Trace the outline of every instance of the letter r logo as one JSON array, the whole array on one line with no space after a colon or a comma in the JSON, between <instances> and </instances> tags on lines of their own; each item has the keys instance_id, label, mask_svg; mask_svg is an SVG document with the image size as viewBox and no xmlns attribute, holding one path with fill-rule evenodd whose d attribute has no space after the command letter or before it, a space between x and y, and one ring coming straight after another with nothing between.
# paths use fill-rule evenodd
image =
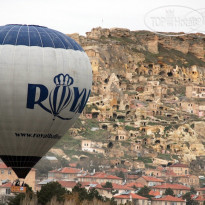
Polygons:
<instances>
[{"instance_id":1,"label":"letter r logo","mask_svg":"<svg viewBox=\"0 0 205 205\"><path fill-rule=\"evenodd\" d=\"M37 104L42 107L43 105L40 103L43 101L48 97L48 90L44 85L38 84L28 84L28 90L27 101L27 105L26 107L30 109L34 109L34 105ZM40 90L40 94L38 99L34 99L36 98L36 89L39 88Z\"/></svg>"}]
</instances>

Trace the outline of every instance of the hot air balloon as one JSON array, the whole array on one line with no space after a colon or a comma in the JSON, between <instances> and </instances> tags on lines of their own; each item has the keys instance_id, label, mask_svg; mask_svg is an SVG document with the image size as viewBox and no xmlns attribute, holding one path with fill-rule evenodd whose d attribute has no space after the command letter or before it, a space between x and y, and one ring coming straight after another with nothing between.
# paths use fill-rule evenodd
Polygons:
<instances>
[{"instance_id":1,"label":"hot air balloon","mask_svg":"<svg viewBox=\"0 0 205 205\"><path fill-rule=\"evenodd\" d=\"M3 162L9 167L11 167L19 178L25 178L29 171L64 134L72 125L79 116L85 106L91 92L92 78L92 69L88 57L84 51L74 40L58 31L45 27L33 25L17 25L13 24L0 27L0 156Z\"/></svg>"}]
</instances>

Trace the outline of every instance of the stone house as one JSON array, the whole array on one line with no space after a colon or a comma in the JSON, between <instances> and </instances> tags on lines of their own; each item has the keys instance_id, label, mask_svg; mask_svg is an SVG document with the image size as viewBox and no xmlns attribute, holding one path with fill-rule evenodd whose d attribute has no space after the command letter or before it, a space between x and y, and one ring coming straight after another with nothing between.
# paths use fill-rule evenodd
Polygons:
<instances>
[{"instance_id":1,"label":"stone house","mask_svg":"<svg viewBox=\"0 0 205 205\"><path fill-rule=\"evenodd\" d=\"M124 204L126 204L130 202L133 204L131 205L148 205L148 198L144 197L141 196L133 193L126 192L120 195L116 195L115 194L114 199L117 203L117 205Z\"/></svg>"},{"instance_id":2,"label":"stone house","mask_svg":"<svg viewBox=\"0 0 205 205\"><path fill-rule=\"evenodd\" d=\"M18 178L15 173L11 168L6 166L3 162L0 162L0 181L8 180L9 181L12 183L17 179L18 179ZM36 169L33 168L26 177L24 181L27 184L31 187L32 187L33 191L37 190L36 189Z\"/></svg>"},{"instance_id":3,"label":"stone house","mask_svg":"<svg viewBox=\"0 0 205 205\"><path fill-rule=\"evenodd\" d=\"M169 161L164 159L158 158L154 157L156 158L153 158L153 164L156 165L167 165ZM158 152L160 150L159 148Z\"/></svg>"},{"instance_id":4,"label":"stone house","mask_svg":"<svg viewBox=\"0 0 205 205\"><path fill-rule=\"evenodd\" d=\"M83 174L83 171L79 169L70 167L64 167L64 168L56 170L49 171L48 174L48 179L51 180L67 180L71 181L72 180L76 180L76 179L79 175Z\"/></svg>"},{"instance_id":5,"label":"stone house","mask_svg":"<svg viewBox=\"0 0 205 205\"><path fill-rule=\"evenodd\" d=\"M3 204L7 204L9 198L15 195L14 193L11 193L11 189L12 183L10 182L6 182L8 183L5 183L1 185L0 186L0 203Z\"/></svg>"},{"instance_id":6,"label":"stone house","mask_svg":"<svg viewBox=\"0 0 205 205\"><path fill-rule=\"evenodd\" d=\"M148 169L150 168L146 169L144 173L146 173L144 174L148 176L161 177L163 174L161 170L153 169Z\"/></svg>"},{"instance_id":7,"label":"stone house","mask_svg":"<svg viewBox=\"0 0 205 205\"><path fill-rule=\"evenodd\" d=\"M140 183L134 182L130 182L125 185L132 188L138 189L138 190L144 187L145 186Z\"/></svg>"},{"instance_id":8,"label":"stone house","mask_svg":"<svg viewBox=\"0 0 205 205\"><path fill-rule=\"evenodd\" d=\"M106 118L109 119L113 117L113 112L112 107L110 110L110 106L109 108L106 108L105 115Z\"/></svg>"},{"instance_id":9,"label":"stone house","mask_svg":"<svg viewBox=\"0 0 205 205\"><path fill-rule=\"evenodd\" d=\"M193 114L194 112L195 103L193 102L189 102L183 101L185 102L180 102L179 105L182 109L182 110L190 113Z\"/></svg>"},{"instance_id":10,"label":"stone house","mask_svg":"<svg viewBox=\"0 0 205 205\"><path fill-rule=\"evenodd\" d=\"M155 91L155 93L156 97L165 98L166 98L167 94L167 86L165 85L158 85L160 86L156 86Z\"/></svg>"},{"instance_id":11,"label":"stone house","mask_svg":"<svg viewBox=\"0 0 205 205\"><path fill-rule=\"evenodd\" d=\"M140 131L144 132L146 135L153 135L154 133L158 133L162 135L163 133L164 135L164 127L162 126L156 125L158 126L150 126L140 127Z\"/></svg>"},{"instance_id":12,"label":"stone house","mask_svg":"<svg viewBox=\"0 0 205 205\"><path fill-rule=\"evenodd\" d=\"M94 188L97 190L100 195L104 197L112 199L111 198L113 197L112 190L109 188L105 188L103 187L99 184L97 184Z\"/></svg>"},{"instance_id":13,"label":"stone house","mask_svg":"<svg viewBox=\"0 0 205 205\"><path fill-rule=\"evenodd\" d=\"M149 116L149 112L146 107L137 107L135 113L135 119L138 120L144 120L148 117L146 116ZM136 124L138 123L137 121Z\"/></svg>"},{"instance_id":14,"label":"stone house","mask_svg":"<svg viewBox=\"0 0 205 205\"><path fill-rule=\"evenodd\" d=\"M166 196L158 197L158 196L154 198L152 198L152 205L186 205L186 201L181 198L175 197L168 195Z\"/></svg>"},{"instance_id":15,"label":"stone house","mask_svg":"<svg viewBox=\"0 0 205 205\"><path fill-rule=\"evenodd\" d=\"M132 137L137 137L139 135L139 131L131 130L129 132L129 136ZM141 144L141 142L137 143L140 144Z\"/></svg>"},{"instance_id":16,"label":"stone house","mask_svg":"<svg viewBox=\"0 0 205 205\"><path fill-rule=\"evenodd\" d=\"M116 141L126 141L128 139L128 135L126 131L122 129L119 129L115 132L117 132L115 138Z\"/></svg>"},{"instance_id":17,"label":"stone house","mask_svg":"<svg viewBox=\"0 0 205 205\"><path fill-rule=\"evenodd\" d=\"M125 178L127 176L128 172L128 170L124 168L113 168L106 171L106 173L113 175L117 174L115 173L120 173L120 172L124 174Z\"/></svg>"},{"instance_id":18,"label":"stone house","mask_svg":"<svg viewBox=\"0 0 205 205\"><path fill-rule=\"evenodd\" d=\"M189 98L205 98L205 87L202 87L194 85L188 85L190 86L186 86L186 96Z\"/></svg>"},{"instance_id":19,"label":"stone house","mask_svg":"<svg viewBox=\"0 0 205 205\"><path fill-rule=\"evenodd\" d=\"M61 186L65 188L66 190L71 191L72 191L72 190L77 184L77 182L75 181L64 181L58 180L60 181L56 181L61 184ZM91 183L87 182L81 183L83 182L80 183L82 188L84 188L88 189L90 184Z\"/></svg>"},{"instance_id":20,"label":"stone house","mask_svg":"<svg viewBox=\"0 0 205 205\"><path fill-rule=\"evenodd\" d=\"M205 195L205 187L201 188L198 188L196 189L197 193L197 195Z\"/></svg>"},{"instance_id":21,"label":"stone house","mask_svg":"<svg viewBox=\"0 0 205 205\"><path fill-rule=\"evenodd\" d=\"M145 169L145 165L144 162L140 161L137 161L137 160L133 162L133 165L135 169L141 169L141 170Z\"/></svg>"},{"instance_id":22,"label":"stone house","mask_svg":"<svg viewBox=\"0 0 205 205\"><path fill-rule=\"evenodd\" d=\"M176 184L164 183L165 184L157 185L153 186L152 189L153 191L157 191L160 192L160 195L163 195L168 188L172 189L175 195L181 194L185 194L190 191L190 187L185 186L180 184Z\"/></svg>"},{"instance_id":23,"label":"stone house","mask_svg":"<svg viewBox=\"0 0 205 205\"><path fill-rule=\"evenodd\" d=\"M105 150L102 148L103 144L102 142L96 142L89 140L82 140L81 144L81 148L83 152L84 151L95 153L98 153L105 154Z\"/></svg>"},{"instance_id":24,"label":"stone house","mask_svg":"<svg viewBox=\"0 0 205 205\"><path fill-rule=\"evenodd\" d=\"M136 182L143 184L144 186L153 187L151 186L162 185L160 184L164 183L164 181L158 178L153 177L149 176L140 176L137 180L136 178Z\"/></svg>"},{"instance_id":25,"label":"stone house","mask_svg":"<svg viewBox=\"0 0 205 205\"><path fill-rule=\"evenodd\" d=\"M97 184L95 187L95 188L99 193L99 194L108 198L112 198L113 196L112 192L119 194L121 194L126 191L134 192L134 189L125 185L115 184L117 183L112 183L112 188L107 188L103 187L105 186L105 183L101 183L103 184Z\"/></svg>"},{"instance_id":26,"label":"stone house","mask_svg":"<svg viewBox=\"0 0 205 205\"><path fill-rule=\"evenodd\" d=\"M100 58L98 50L98 48L96 47L86 46L88 47L84 47L84 49L89 58L90 62L92 67L93 73L98 73Z\"/></svg>"},{"instance_id":27,"label":"stone house","mask_svg":"<svg viewBox=\"0 0 205 205\"><path fill-rule=\"evenodd\" d=\"M145 166L144 162L140 161L136 161L136 160L133 161L129 160L125 160L124 165L130 169L134 169L132 168L140 170L144 170ZM141 152L136 152L138 153L133 153L133 155L137 156L141 156Z\"/></svg>"},{"instance_id":28,"label":"stone house","mask_svg":"<svg viewBox=\"0 0 205 205\"><path fill-rule=\"evenodd\" d=\"M126 179L127 183L137 183L136 180L140 177L140 175L128 174ZM138 183L138 184L142 184L140 183ZM144 186L144 185L143 184L143 186Z\"/></svg>"},{"instance_id":29,"label":"stone house","mask_svg":"<svg viewBox=\"0 0 205 205\"><path fill-rule=\"evenodd\" d=\"M130 146L130 150L134 152L141 152L142 149L142 145L137 143L135 144L131 144Z\"/></svg>"},{"instance_id":30,"label":"stone house","mask_svg":"<svg viewBox=\"0 0 205 205\"><path fill-rule=\"evenodd\" d=\"M184 164L177 163L175 164L174 164L168 167L170 168L167 168L171 170L177 175L189 175L189 169L188 165Z\"/></svg>"},{"instance_id":31,"label":"stone house","mask_svg":"<svg viewBox=\"0 0 205 205\"><path fill-rule=\"evenodd\" d=\"M120 184L123 182L123 179L119 177L112 175L107 174L103 172L95 172L97 173L89 174L88 174L80 176L77 177L79 182L81 183L82 182L91 182L91 183L95 182L100 183L104 183L108 182Z\"/></svg>"},{"instance_id":32,"label":"stone house","mask_svg":"<svg viewBox=\"0 0 205 205\"><path fill-rule=\"evenodd\" d=\"M0 186L0 196L3 195L12 195L11 190L12 183L10 182L6 182L8 183L5 183L1 185Z\"/></svg>"},{"instance_id":33,"label":"stone house","mask_svg":"<svg viewBox=\"0 0 205 205\"><path fill-rule=\"evenodd\" d=\"M199 104L201 103L197 104L194 106L193 114L197 115L199 117L204 117L205 115L205 107L204 103L202 104L203 103Z\"/></svg>"},{"instance_id":34,"label":"stone house","mask_svg":"<svg viewBox=\"0 0 205 205\"><path fill-rule=\"evenodd\" d=\"M144 92L145 90L144 94L147 95L149 95L154 98L159 97L157 98L165 97L167 93L167 86L163 85L159 85L159 82L157 81L149 81L145 87Z\"/></svg>"},{"instance_id":35,"label":"stone house","mask_svg":"<svg viewBox=\"0 0 205 205\"><path fill-rule=\"evenodd\" d=\"M205 115L205 107L204 103L198 103L183 101L185 102L180 102L179 105L182 109L182 110L190 113L193 114L197 115L199 117L204 117Z\"/></svg>"},{"instance_id":36,"label":"stone house","mask_svg":"<svg viewBox=\"0 0 205 205\"><path fill-rule=\"evenodd\" d=\"M149 108L148 106L150 113L150 115L154 115L152 116L157 115L161 115L163 112L165 108L164 109L163 103L157 102L159 103L155 102L150 102L149 104Z\"/></svg>"},{"instance_id":37,"label":"stone house","mask_svg":"<svg viewBox=\"0 0 205 205\"><path fill-rule=\"evenodd\" d=\"M176 183L182 184L186 186L193 187L199 187L199 180L198 176L192 175L187 175L183 176L176 176L174 177L173 175L172 180L175 184Z\"/></svg>"}]
</instances>

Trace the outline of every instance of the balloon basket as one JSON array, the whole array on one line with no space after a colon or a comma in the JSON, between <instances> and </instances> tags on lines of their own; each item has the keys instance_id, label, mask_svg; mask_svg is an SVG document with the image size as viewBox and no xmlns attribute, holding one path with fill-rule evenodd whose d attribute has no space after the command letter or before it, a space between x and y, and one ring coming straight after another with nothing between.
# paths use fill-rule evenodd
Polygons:
<instances>
[{"instance_id":1,"label":"balloon basket","mask_svg":"<svg viewBox=\"0 0 205 205\"><path fill-rule=\"evenodd\" d=\"M20 186L11 186L11 192L14 193L26 193L26 187Z\"/></svg>"}]
</instances>

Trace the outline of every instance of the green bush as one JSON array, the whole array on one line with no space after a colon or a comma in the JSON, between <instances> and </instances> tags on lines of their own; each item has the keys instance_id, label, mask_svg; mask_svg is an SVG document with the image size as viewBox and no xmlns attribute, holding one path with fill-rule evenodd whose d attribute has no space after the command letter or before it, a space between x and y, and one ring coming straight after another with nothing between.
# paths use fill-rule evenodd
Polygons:
<instances>
[{"instance_id":1,"label":"green bush","mask_svg":"<svg viewBox=\"0 0 205 205\"><path fill-rule=\"evenodd\" d=\"M66 189L61 186L58 182L51 182L47 184L42 186L41 190L38 193L37 191L38 203L40 203L41 205L45 205L55 196L56 196L58 201L60 202L64 201L65 194L67 193Z\"/></svg>"}]
</instances>

